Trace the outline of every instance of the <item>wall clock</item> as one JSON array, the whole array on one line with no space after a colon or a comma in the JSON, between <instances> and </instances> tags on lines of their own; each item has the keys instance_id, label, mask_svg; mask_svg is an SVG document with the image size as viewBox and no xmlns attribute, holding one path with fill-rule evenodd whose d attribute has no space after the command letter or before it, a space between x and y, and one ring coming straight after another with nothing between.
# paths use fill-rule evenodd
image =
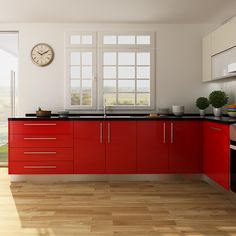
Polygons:
<instances>
[{"instance_id":1,"label":"wall clock","mask_svg":"<svg viewBox=\"0 0 236 236\"><path fill-rule=\"evenodd\" d=\"M53 61L54 57L54 52L52 48L52 47L45 43L39 43L32 48L31 52L31 56L32 60L36 65L41 66L46 66L50 64Z\"/></svg>"}]
</instances>

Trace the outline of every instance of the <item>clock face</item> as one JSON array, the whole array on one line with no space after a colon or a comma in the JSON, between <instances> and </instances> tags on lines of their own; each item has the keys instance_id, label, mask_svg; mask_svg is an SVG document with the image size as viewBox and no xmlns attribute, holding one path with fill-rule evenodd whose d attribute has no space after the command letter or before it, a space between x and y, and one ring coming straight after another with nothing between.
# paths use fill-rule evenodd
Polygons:
<instances>
[{"instance_id":1,"label":"clock face","mask_svg":"<svg viewBox=\"0 0 236 236\"><path fill-rule=\"evenodd\" d=\"M54 53L52 47L47 44L43 43L41 43L34 46L31 52L31 57L34 63L39 66L46 66L50 64L53 60L54 56Z\"/></svg>"}]
</instances>

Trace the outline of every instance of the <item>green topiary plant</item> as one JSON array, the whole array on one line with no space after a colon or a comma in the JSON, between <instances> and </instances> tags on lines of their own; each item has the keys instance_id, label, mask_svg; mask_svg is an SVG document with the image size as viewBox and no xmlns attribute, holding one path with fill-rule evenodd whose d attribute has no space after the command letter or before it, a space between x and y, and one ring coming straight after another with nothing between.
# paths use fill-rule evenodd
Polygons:
<instances>
[{"instance_id":1,"label":"green topiary plant","mask_svg":"<svg viewBox=\"0 0 236 236\"><path fill-rule=\"evenodd\" d=\"M209 108L209 102L208 98L204 97L199 97L196 101L196 106L201 110L205 110L208 106Z\"/></svg>"},{"instance_id":2,"label":"green topiary plant","mask_svg":"<svg viewBox=\"0 0 236 236\"><path fill-rule=\"evenodd\" d=\"M227 104L229 97L228 99L228 95L226 95L226 93L220 90L215 90L217 91L213 91L209 96L209 103L215 108L220 108Z\"/></svg>"}]
</instances>

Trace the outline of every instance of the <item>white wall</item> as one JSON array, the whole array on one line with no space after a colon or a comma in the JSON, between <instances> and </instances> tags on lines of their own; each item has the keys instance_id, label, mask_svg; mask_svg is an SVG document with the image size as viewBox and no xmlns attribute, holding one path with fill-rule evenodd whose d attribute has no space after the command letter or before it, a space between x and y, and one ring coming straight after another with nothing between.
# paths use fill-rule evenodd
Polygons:
<instances>
[{"instance_id":1,"label":"white wall","mask_svg":"<svg viewBox=\"0 0 236 236\"><path fill-rule=\"evenodd\" d=\"M71 24L51 23L45 24L37 23L22 23L20 24L0 24L0 31L8 30L15 30L19 32L19 115L23 115L28 112L34 112L38 106L50 109L54 111L64 109L64 32L72 30L146 30L156 31L156 61L157 65L156 70L156 87L157 92L156 101L156 107L170 107L174 104L180 104L185 105L187 112L194 112L198 110L195 107L195 99L199 96L207 96L212 89L219 88L217 83L209 84L202 84L201 79L201 55L202 51L201 46L201 38L216 27L212 25L164 25L140 24L130 25L108 24ZM30 53L33 46L40 42L45 42L51 45L55 51L55 58L53 62L50 66L41 68L36 66L31 62Z\"/></svg>"}]
</instances>

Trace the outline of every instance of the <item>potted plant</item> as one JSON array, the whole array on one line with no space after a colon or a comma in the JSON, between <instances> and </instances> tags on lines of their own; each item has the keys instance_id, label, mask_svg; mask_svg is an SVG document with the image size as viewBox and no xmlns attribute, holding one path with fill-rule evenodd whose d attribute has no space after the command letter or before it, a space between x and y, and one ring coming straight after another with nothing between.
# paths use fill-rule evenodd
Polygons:
<instances>
[{"instance_id":1,"label":"potted plant","mask_svg":"<svg viewBox=\"0 0 236 236\"><path fill-rule=\"evenodd\" d=\"M205 114L205 109L209 107L209 102L208 98L204 97L199 97L196 101L196 105L199 109L200 112L200 116L204 116Z\"/></svg>"},{"instance_id":2,"label":"potted plant","mask_svg":"<svg viewBox=\"0 0 236 236\"><path fill-rule=\"evenodd\" d=\"M213 107L213 111L215 116L217 117L221 116L222 110L221 108L225 105L227 104L229 97L228 99L228 95L226 95L226 93L220 90L215 90L217 91L213 91L209 96L209 102Z\"/></svg>"}]
</instances>

